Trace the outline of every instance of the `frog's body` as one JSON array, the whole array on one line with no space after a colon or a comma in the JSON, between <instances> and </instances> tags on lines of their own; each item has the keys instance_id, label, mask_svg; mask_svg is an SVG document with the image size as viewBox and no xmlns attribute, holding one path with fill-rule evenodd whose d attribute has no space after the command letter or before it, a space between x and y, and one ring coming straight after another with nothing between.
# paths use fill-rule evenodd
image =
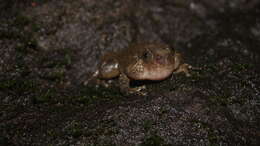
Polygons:
<instances>
[{"instance_id":1,"label":"frog's body","mask_svg":"<svg viewBox=\"0 0 260 146\"><path fill-rule=\"evenodd\" d=\"M120 88L123 92L131 93L136 92L138 93L141 89L145 88L145 86L130 88L129 84L131 80L162 80L168 77L173 73L184 72L189 77L188 68L191 67L187 64L183 64L181 55L172 49L168 45L162 44L138 44L130 46L128 49L118 52L112 52L108 53L102 57L99 67L96 73L96 76L101 79L111 79L119 76Z\"/></svg>"}]
</instances>

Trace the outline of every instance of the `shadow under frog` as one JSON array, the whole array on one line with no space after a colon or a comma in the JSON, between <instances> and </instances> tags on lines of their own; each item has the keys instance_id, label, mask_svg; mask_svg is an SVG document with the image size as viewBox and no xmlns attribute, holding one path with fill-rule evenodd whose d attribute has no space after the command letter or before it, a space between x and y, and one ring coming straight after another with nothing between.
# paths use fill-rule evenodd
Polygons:
<instances>
[{"instance_id":1,"label":"shadow under frog","mask_svg":"<svg viewBox=\"0 0 260 146\"><path fill-rule=\"evenodd\" d=\"M101 59L97 70L92 77L94 77L101 81L105 81L111 79L119 77L119 81L120 91L127 94L137 93L135 94L147 95L144 91L145 85L134 87L130 87L130 81L147 81L145 80L156 81L163 80L165 79L174 73L179 73L183 72L186 76L190 76L188 70L191 66L183 62L181 54L172 49L166 44L136 44L129 47L130 48L117 52L110 52L104 55ZM102 83L106 86L109 84Z\"/></svg>"}]
</instances>

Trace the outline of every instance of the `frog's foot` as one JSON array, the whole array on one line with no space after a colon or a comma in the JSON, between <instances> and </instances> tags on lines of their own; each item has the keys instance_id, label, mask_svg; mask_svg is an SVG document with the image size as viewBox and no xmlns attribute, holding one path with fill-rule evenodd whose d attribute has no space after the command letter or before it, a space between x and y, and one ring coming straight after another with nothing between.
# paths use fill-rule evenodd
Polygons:
<instances>
[{"instance_id":1,"label":"frog's foot","mask_svg":"<svg viewBox=\"0 0 260 146\"><path fill-rule=\"evenodd\" d=\"M129 91L133 93L131 94L138 94L136 95L146 96L147 94L148 93L144 90L146 90L146 86L144 85L141 86L132 88L129 89L132 91Z\"/></svg>"},{"instance_id":2,"label":"frog's foot","mask_svg":"<svg viewBox=\"0 0 260 146\"><path fill-rule=\"evenodd\" d=\"M121 92L122 92L128 95L133 94L139 95L142 96L146 96L147 94L146 90L145 92L146 86L144 85L142 86L135 87L133 88L129 88L125 89L121 88Z\"/></svg>"},{"instance_id":3,"label":"frog's foot","mask_svg":"<svg viewBox=\"0 0 260 146\"><path fill-rule=\"evenodd\" d=\"M185 73L186 77L190 77L192 75L189 73L189 69L190 69L194 68L190 65L185 63L181 65L180 65L178 69L174 72L173 71L174 74L181 73L181 72Z\"/></svg>"}]
</instances>

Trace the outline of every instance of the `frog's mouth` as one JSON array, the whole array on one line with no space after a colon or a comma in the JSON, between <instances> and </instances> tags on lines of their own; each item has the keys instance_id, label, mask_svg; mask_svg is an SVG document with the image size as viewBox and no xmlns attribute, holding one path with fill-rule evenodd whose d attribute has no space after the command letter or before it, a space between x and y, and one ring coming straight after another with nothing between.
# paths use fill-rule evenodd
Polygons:
<instances>
[{"instance_id":1,"label":"frog's mouth","mask_svg":"<svg viewBox=\"0 0 260 146\"><path fill-rule=\"evenodd\" d=\"M149 63L144 63L143 61L139 61L133 65L128 67L126 73L129 78L136 80L162 80L170 76L172 73L174 69L173 65L166 59L164 58L156 58L155 60Z\"/></svg>"}]
</instances>

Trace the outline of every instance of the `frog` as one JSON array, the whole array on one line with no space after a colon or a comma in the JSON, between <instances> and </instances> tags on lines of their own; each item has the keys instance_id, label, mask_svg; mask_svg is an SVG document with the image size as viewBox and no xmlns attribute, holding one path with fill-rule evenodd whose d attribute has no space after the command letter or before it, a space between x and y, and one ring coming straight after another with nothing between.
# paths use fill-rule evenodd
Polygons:
<instances>
[{"instance_id":1,"label":"frog","mask_svg":"<svg viewBox=\"0 0 260 146\"><path fill-rule=\"evenodd\" d=\"M174 49L168 45L163 43L144 43L142 44L132 44L127 48L117 52L108 52L100 58L100 62L97 69L93 75L93 77L97 78L98 80L105 81L117 78L119 79L119 83L120 91L127 94L134 94L147 95L146 90L145 92L146 87L145 85L134 87L130 87L130 81L142 81L146 80L155 81L159 81L164 80L170 76L174 74L180 73L184 73L188 78L190 75L189 70L193 67L186 63L184 63L182 55ZM108 83L103 85L108 86Z\"/></svg>"}]
</instances>

